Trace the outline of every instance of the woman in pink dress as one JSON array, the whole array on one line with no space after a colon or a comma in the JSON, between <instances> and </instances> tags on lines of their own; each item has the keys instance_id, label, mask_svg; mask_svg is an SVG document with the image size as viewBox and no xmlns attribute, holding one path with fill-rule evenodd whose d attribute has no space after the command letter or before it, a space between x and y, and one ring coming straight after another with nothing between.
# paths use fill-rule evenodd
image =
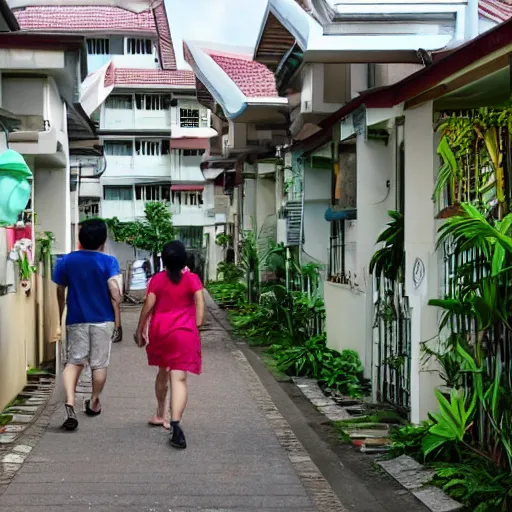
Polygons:
<instances>
[{"instance_id":1,"label":"woman in pink dress","mask_svg":"<svg viewBox=\"0 0 512 512\"><path fill-rule=\"evenodd\" d=\"M189 271L184 273L187 257L185 246L180 241L174 241L165 245L162 251L162 258L165 270L155 275L148 285L146 300L141 313L135 339L139 347L146 346L149 365L159 367L155 388L158 406L156 415L149 424L165 425L165 406L167 391L167 384L170 379L171 386L171 401L170 444L177 448L186 449L185 436L180 424L188 398L187 373L200 374L202 365L201 358L201 343L199 329L204 319L204 304L203 289L199 276ZM150 318L149 330L144 329ZM145 335L149 332L149 340Z\"/></svg>"}]
</instances>

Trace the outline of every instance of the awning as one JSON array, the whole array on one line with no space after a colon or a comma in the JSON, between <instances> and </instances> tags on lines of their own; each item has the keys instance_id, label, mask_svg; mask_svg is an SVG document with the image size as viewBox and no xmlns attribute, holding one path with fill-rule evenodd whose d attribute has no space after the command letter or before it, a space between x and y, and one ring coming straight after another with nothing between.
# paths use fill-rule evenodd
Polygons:
<instances>
[{"instance_id":1,"label":"awning","mask_svg":"<svg viewBox=\"0 0 512 512\"><path fill-rule=\"evenodd\" d=\"M209 140L206 138L192 138L172 139L171 137L171 149L190 149L205 150L209 149Z\"/></svg>"},{"instance_id":2,"label":"awning","mask_svg":"<svg viewBox=\"0 0 512 512\"><path fill-rule=\"evenodd\" d=\"M198 185L172 185L171 188L172 191L202 191L204 190L204 186Z\"/></svg>"},{"instance_id":3,"label":"awning","mask_svg":"<svg viewBox=\"0 0 512 512\"><path fill-rule=\"evenodd\" d=\"M105 186L121 186L144 185L171 185L170 181L160 177L107 177L101 177L101 184Z\"/></svg>"},{"instance_id":4,"label":"awning","mask_svg":"<svg viewBox=\"0 0 512 512\"><path fill-rule=\"evenodd\" d=\"M226 171L223 169L206 169L204 170L203 171L203 175L205 180L214 180L223 173Z\"/></svg>"},{"instance_id":5,"label":"awning","mask_svg":"<svg viewBox=\"0 0 512 512\"><path fill-rule=\"evenodd\" d=\"M324 214L325 220L330 222L340 220L355 220L357 217L357 211L358 210L354 209L335 210L331 207L329 207Z\"/></svg>"},{"instance_id":6,"label":"awning","mask_svg":"<svg viewBox=\"0 0 512 512\"><path fill-rule=\"evenodd\" d=\"M171 129L171 138L173 142L170 144L173 144L176 139L200 139L204 138L209 139L215 137L219 135L217 131L212 128L200 128L176 127Z\"/></svg>"}]
</instances>

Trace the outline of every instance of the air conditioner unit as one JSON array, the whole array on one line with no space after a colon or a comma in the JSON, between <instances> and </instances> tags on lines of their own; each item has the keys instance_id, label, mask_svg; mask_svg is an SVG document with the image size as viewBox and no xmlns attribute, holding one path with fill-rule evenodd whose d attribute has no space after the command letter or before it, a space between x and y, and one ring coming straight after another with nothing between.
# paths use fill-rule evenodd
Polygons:
<instances>
[{"instance_id":1,"label":"air conditioner unit","mask_svg":"<svg viewBox=\"0 0 512 512\"><path fill-rule=\"evenodd\" d=\"M216 214L215 209L209 209L207 210L206 211L206 217L209 218L215 218Z\"/></svg>"}]
</instances>

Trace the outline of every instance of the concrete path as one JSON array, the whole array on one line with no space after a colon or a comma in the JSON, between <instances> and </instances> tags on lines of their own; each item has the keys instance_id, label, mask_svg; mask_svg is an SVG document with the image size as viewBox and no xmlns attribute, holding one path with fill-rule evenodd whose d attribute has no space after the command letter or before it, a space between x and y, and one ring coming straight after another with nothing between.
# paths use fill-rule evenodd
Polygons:
<instances>
[{"instance_id":1,"label":"concrete path","mask_svg":"<svg viewBox=\"0 0 512 512\"><path fill-rule=\"evenodd\" d=\"M277 409L249 364L221 326L209 315L203 338L204 374L191 379L190 401L183 424L189 448L181 452L169 448L165 429L147 427L146 422L154 412L153 382L155 370L147 366L145 352L134 345L132 338L138 315L136 311L123 312L125 340L113 348L111 369L103 400L103 414L95 419L79 413L79 430L69 434L58 429L63 418L60 393L56 393L50 424L37 445L0 498L0 511L21 512L55 512L116 511L121 512L242 511L343 512L343 508Z\"/></svg>"}]
</instances>

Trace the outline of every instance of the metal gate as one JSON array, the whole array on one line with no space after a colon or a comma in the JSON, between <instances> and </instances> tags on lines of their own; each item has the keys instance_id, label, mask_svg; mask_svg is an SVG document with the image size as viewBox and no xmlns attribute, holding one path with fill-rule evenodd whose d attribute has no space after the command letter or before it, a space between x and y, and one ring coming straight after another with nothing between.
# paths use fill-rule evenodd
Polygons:
<instances>
[{"instance_id":1,"label":"metal gate","mask_svg":"<svg viewBox=\"0 0 512 512\"><path fill-rule=\"evenodd\" d=\"M374 382L376 398L379 402L388 403L397 408L403 413L409 415L410 411L411 350L411 323L408 297L405 296L404 284L386 279L382 277L374 279L375 302L374 307L374 323L373 327L374 337Z\"/></svg>"}]
</instances>

